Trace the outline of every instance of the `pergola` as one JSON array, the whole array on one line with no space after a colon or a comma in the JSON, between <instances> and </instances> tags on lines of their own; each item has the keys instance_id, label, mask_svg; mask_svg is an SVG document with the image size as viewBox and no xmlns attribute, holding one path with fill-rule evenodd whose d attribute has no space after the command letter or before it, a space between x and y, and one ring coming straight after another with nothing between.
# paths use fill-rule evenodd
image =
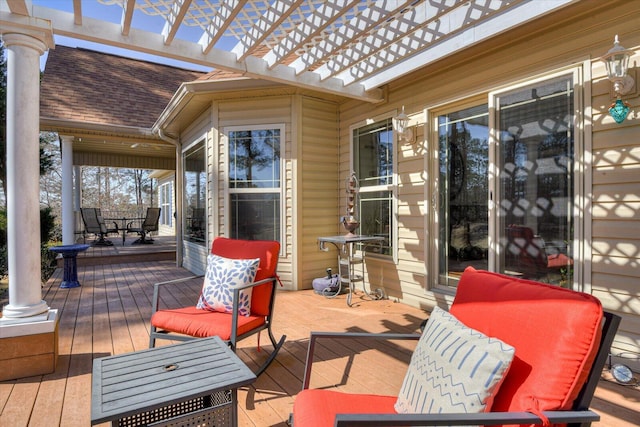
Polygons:
<instances>
[{"instance_id":1,"label":"pergola","mask_svg":"<svg viewBox=\"0 0 640 427\"><path fill-rule=\"evenodd\" d=\"M385 101L385 85L400 77L573 3L579 0L377 0L272 0L95 0L98 16L87 16L82 0L7 0L0 3L0 32L8 53L7 133L8 233L10 282L9 300L0 323L0 336L7 336L2 326L20 324L55 322L45 301L41 301L40 268L38 134L40 127L39 100L39 60L47 50L55 48L54 36L62 36L145 53L239 74L248 78L264 80L375 103ZM63 185L72 186L72 142L63 142ZM72 195L63 193L63 228L72 221ZM39 328L31 326L23 330L38 334Z\"/></svg>"}]
</instances>

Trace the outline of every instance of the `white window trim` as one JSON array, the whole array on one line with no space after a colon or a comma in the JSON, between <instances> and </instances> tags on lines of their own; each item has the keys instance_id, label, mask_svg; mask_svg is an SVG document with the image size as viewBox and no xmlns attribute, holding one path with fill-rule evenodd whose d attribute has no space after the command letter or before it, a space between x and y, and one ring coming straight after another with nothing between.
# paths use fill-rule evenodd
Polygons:
<instances>
[{"instance_id":1,"label":"white window trim","mask_svg":"<svg viewBox=\"0 0 640 427\"><path fill-rule=\"evenodd\" d=\"M224 222L225 234L230 237L231 228L230 219L231 217L230 194L234 193L238 194L243 193L253 194L258 193L277 193L280 197L280 222L279 239L282 249L285 245L286 228L285 185L285 169L283 156L286 132L285 123L278 123L276 124L266 124L246 126L228 126L223 128L222 145L224 185L223 186L224 195L225 213L226 220ZM267 129L280 129L280 151L279 155L280 159L279 169L280 183L279 191L274 191L269 188L243 189L231 189L229 183L229 172L230 168L229 159L229 133L233 131L243 131L264 130Z\"/></svg>"},{"instance_id":2,"label":"white window trim","mask_svg":"<svg viewBox=\"0 0 640 427\"><path fill-rule=\"evenodd\" d=\"M392 184L372 186L366 187L366 192L385 191L390 191L392 196L392 218L393 222L392 227L394 230L393 235L392 246L393 250L391 255L383 255L372 253L367 253L367 257L376 258L382 260L386 260L393 261L394 265L398 263L398 251L399 237L398 228L399 221L398 214L398 188L397 184L398 168L398 150L399 140L392 124L393 143ZM362 120L353 124L349 128L349 137L350 145L349 152L350 156L349 161L349 175L354 169L354 131L365 126L370 125L383 120L391 120L393 124L394 118L399 114L400 110L396 109L395 110Z\"/></svg>"},{"instance_id":3,"label":"white window trim","mask_svg":"<svg viewBox=\"0 0 640 427\"><path fill-rule=\"evenodd\" d=\"M205 239L204 246L195 243L184 239L184 228L185 222L183 212L180 214L181 221L179 226L183 229L182 234L182 241L184 246L193 246L199 252L203 246L206 249L204 259L206 263L206 254L210 245L209 238L209 231L208 227L209 221L209 211L208 207L209 193L208 183L207 181L205 192ZM204 157L208 160L208 154L207 133L204 132L193 138L192 142L182 147L180 160L181 166L181 182L184 187L184 174L185 170L184 165L184 156L186 152L200 143L203 143L204 153ZM181 197L181 209L185 209L184 198L184 188L180 188L180 196L176 195L177 197ZM205 173L207 173L207 165L205 160Z\"/></svg>"}]
</instances>

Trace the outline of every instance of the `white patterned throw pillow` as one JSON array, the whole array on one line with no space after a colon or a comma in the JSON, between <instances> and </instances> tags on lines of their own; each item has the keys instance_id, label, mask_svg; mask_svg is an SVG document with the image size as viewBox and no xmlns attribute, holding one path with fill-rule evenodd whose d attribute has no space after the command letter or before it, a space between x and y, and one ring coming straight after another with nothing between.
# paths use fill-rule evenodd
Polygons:
<instances>
[{"instance_id":1,"label":"white patterned throw pillow","mask_svg":"<svg viewBox=\"0 0 640 427\"><path fill-rule=\"evenodd\" d=\"M495 395L514 357L515 349L495 338L491 338L466 326L449 313L436 306L430 316L425 329L412 356L395 408L398 413L478 413L488 411Z\"/></svg>"},{"instance_id":2,"label":"white patterned throw pillow","mask_svg":"<svg viewBox=\"0 0 640 427\"><path fill-rule=\"evenodd\" d=\"M202 291L196 307L200 309L230 313L233 309L233 292L235 288L249 284L253 282L260 263L260 258L252 259L231 259L222 257L217 255L209 254L207 260L207 266ZM250 316L252 288L247 288L239 292L239 315Z\"/></svg>"}]
</instances>

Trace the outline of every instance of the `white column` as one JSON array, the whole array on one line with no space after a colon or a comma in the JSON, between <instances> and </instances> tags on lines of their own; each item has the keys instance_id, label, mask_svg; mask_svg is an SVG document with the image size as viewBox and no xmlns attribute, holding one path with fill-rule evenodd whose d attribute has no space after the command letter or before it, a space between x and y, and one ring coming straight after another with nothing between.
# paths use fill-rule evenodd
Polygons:
<instances>
[{"instance_id":1,"label":"white column","mask_svg":"<svg viewBox=\"0 0 640 427\"><path fill-rule=\"evenodd\" d=\"M7 232L9 283L9 303L3 309L3 319L22 318L32 316L48 311L47 303L42 300L41 277L39 197L39 58L47 49L47 45L37 38L28 35L15 33L4 33L3 38L7 52Z\"/></svg>"},{"instance_id":2,"label":"white column","mask_svg":"<svg viewBox=\"0 0 640 427\"><path fill-rule=\"evenodd\" d=\"M61 135L62 161L62 204L61 208L62 216L62 241L63 245L70 245L75 243L74 229L75 227L73 201L73 154L72 150L73 146L73 136Z\"/></svg>"}]
</instances>

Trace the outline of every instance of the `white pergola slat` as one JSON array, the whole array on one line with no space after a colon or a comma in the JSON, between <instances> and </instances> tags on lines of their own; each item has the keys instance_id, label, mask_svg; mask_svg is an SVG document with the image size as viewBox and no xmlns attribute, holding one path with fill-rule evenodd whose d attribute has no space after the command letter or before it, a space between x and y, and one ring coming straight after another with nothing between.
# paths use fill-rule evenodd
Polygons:
<instances>
[{"instance_id":1,"label":"white pergola slat","mask_svg":"<svg viewBox=\"0 0 640 427\"><path fill-rule=\"evenodd\" d=\"M466 2L466 0L444 0L440 4L430 3L421 3L410 9L404 9L401 14L384 26L351 47L334 56L321 67L317 71L323 79L337 74L351 67L354 62L359 62L371 57L375 54L382 51L402 39L416 29L426 25L431 22L438 22L450 9Z\"/></svg>"},{"instance_id":2,"label":"white pergola slat","mask_svg":"<svg viewBox=\"0 0 640 427\"><path fill-rule=\"evenodd\" d=\"M263 79L374 102L382 101L382 86L399 77L430 63L578 0L327 0L88 0L81 6L81 0L59 0L55 2L36 0L6 0L7 7L0 6L3 19L17 21L24 16L49 20L55 34L146 53L213 68L236 72L248 77ZM118 23L83 15L89 1L97 2L100 7L117 7L121 9L121 19ZM165 26L156 33L139 29L135 22L141 14L162 18ZM195 27L201 30L193 40L181 39L179 35L182 27ZM68 2L73 6L73 13L65 11L70 9L56 6Z\"/></svg>"},{"instance_id":3,"label":"white pergola slat","mask_svg":"<svg viewBox=\"0 0 640 427\"><path fill-rule=\"evenodd\" d=\"M173 40L191 4L192 0L175 0L172 5L165 21L165 25L162 31L162 36L163 34L165 44L170 44Z\"/></svg>"},{"instance_id":4,"label":"white pergola slat","mask_svg":"<svg viewBox=\"0 0 640 427\"><path fill-rule=\"evenodd\" d=\"M272 29L280 25L303 1L302 0L290 1L278 0L273 3L263 15L261 15L252 27L231 51L236 54L238 60L242 61L251 53L260 47L260 44L265 41L270 34Z\"/></svg>"},{"instance_id":5,"label":"white pergola slat","mask_svg":"<svg viewBox=\"0 0 640 427\"><path fill-rule=\"evenodd\" d=\"M264 57L270 67L283 62L288 56L297 51L302 49L305 44L310 43L315 37L320 37L325 28L349 11L358 4L361 0L336 0L334 1L328 1L321 5L301 23L285 37L282 41L271 50Z\"/></svg>"},{"instance_id":6,"label":"white pergola slat","mask_svg":"<svg viewBox=\"0 0 640 427\"><path fill-rule=\"evenodd\" d=\"M231 0L222 3L219 9L211 19L198 43L202 46L203 53L207 54L220 39L230 26L235 18L240 12L246 3L246 0Z\"/></svg>"},{"instance_id":7,"label":"white pergola slat","mask_svg":"<svg viewBox=\"0 0 640 427\"><path fill-rule=\"evenodd\" d=\"M127 0L123 2L123 10L121 23L122 33L124 36L128 36L131 26L135 5L136 0Z\"/></svg>"}]
</instances>

